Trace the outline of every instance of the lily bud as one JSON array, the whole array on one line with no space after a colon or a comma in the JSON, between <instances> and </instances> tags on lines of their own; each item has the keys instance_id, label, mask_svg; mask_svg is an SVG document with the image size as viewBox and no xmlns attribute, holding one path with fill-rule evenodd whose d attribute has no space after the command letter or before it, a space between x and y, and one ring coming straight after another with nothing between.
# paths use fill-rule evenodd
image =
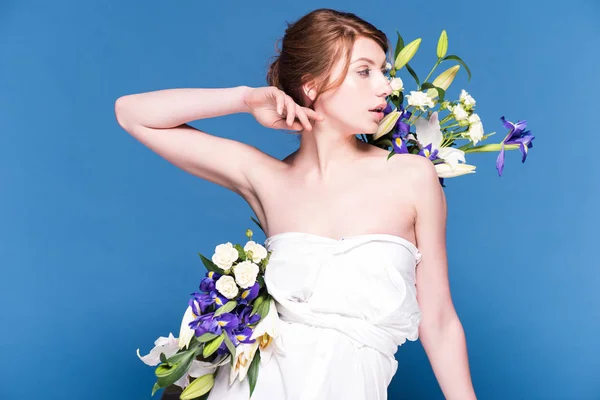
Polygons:
<instances>
[{"instance_id":1,"label":"lily bud","mask_svg":"<svg viewBox=\"0 0 600 400\"><path fill-rule=\"evenodd\" d=\"M439 58L443 58L446 54L448 46L448 41L447 34L445 30L443 30L438 41L437 50L437 57Z\"/></svg>"},{"instance_id":2,"label":"lily bud","mask_svg":"<svg viewBox=\"0 0 600 400\"><path fill-rule=\"evenodd\" d=\"M395 70L399 70L403 67L412 59L419 47L422 39L418 38L413 41L404 47L399 53L395 61Z\"/></svg>"},{"instance_id":3,"label":"lily bud","mask_svg":"<svg viewBox=\"0 0 600 400\"><path fill-rule=\"evenodd\" d=\"M401 114L398 110L394 110L385 116L380 123L376 132L373 136L373 139L376 140L391 131L395 125Z\"/></svg>"},{"instance_id":4,"label":"lily bud","mask_svg":"<svg viewBox=\"0 0 600 400\"><path fill-rule=\"evenodd\" d=\"M476 166L471 165L462 163L458 164L454 169L447 163L440 163L435 165L436 172L439 178L450 178L459 176L467 174L475 173Z\"/></svg>"},{"instance_id":5,"label":"lily bud","mask_svg":"<svg viewBox=\"0 0 600 400\"><path fill-rule=\"evenodd\" d=\"M447 90L450 85L453 81L457 73L460 68L460 65L456 65L451 67L445 71L440 74L433 82L433 86L439 87L445 90Z\"/></svg>"},{"instance_id":6,"label":"lily bud","mask_svg":"<svg viewBox=\"0 0 600 400\"><path fill-rule=\"evenodd\" d=\"M247 239L252 240L253 233L252 230L248 229L247 228L245 235L249 238Z\"/></svg>"},{"instance_id":7,"label":"lily bud","mask_svg":"<svg viewBox=\"0 0 600 400\"><path fill-rule=\"evenodd\" d=\"M451 67L443 72L437 77L435 79L432 83L435 86L447 91L448 88L453 81L457 73L460 68L460 65L456 65ZM435 89L429 89L426 94L431 98L435 98L438 94Z\"/></svg>"}]
</instances>

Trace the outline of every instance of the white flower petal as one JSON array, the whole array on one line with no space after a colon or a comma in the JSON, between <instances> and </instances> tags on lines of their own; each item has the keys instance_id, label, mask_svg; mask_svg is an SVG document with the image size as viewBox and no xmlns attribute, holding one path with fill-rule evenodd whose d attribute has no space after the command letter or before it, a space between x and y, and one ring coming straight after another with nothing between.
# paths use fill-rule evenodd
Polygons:
<instances>
[{"instance_id":1,"label":"white flower petal","mask_svg":"<svg viewBox=\"0 0 600 400\"><path fill-rule=\"evenodd\" d=\"M458 164L454 170L446 163L435 164L436 171L439 178L450 178L471 173L475 173L476 166L465 164Z\"/></svg>"},{"instance_id":2,"label":"white flower petal","mask_svg":"<svg viewBox=\"0 0 600 400\"><path fill-rule=\"evenodd\" d=\"M418 140L421 145L425 146L431 143L432 145L432 152L436 149L441 145L443 139L443 135L440 129L440 125L438 119L438 113L434 112L431 116L429 120L422 118L418 118L414 123Z\"/></svg>"},{"instance_id":3,"label":"white flower petal","mask_svg":"<svg viewBox=\"0 0 600 400\"><path fill-rule=\"evenodd\" d=\"M240 343L236 348L236 358L230 371L230 378L229 382L231 386L235 380L236 376L237 376L240 382L245 378L248 370L250 366L252 360L258 347L258 340L253 343Z\"/></svg>"},{"instance_id":4,"label":"white flower petal","mask_svg":"<svg viewBox=\"0 0 600 400\"><path fill-rule=\"evenodd\" d=\"M155 342L155 346L146 356L141 356L139 349L138 348L136 352L141 361L150 366L157 366L160 362L160 354L164 353L167 358L168 358L176 354L179 349L177 339L170 333L168 338L164 337L159 337Z\"/></svg>"},{"instance_id":5,"label":"white flower petal","mask_svg":"<svg viewBox=\"0 0 600 400\"><path fill-rule=\"evenodd\" d=\"M193 321L196 317L193 312L191 306L188 307L185 312L181 323L179 336L178 345L180 349L188 346L191 340L195 334L194 330L189 327L189 323Z\"/></svg>"},{"instance_id":6,"label":"white flower petal","mask_svg":"<svg viewBox=\"0 0 600 400\"><path fill-rule=\"evenodd\" d=\"M446 163L450 165L453 170L454 170L460 161L464 163L466 161L465 158L464 151L460 150L456 148L448 147L444 147L439 149L438 156L443 159Z\"/></svg>"}]
</instances>

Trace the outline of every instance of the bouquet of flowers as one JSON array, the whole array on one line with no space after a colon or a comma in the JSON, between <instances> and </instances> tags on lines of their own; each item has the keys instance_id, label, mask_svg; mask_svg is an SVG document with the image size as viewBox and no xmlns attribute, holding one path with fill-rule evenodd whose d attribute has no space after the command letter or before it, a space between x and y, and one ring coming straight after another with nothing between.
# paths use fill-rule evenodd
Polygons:
<instances>
[{"instance_id":1,"label":"bouquet of flowers","mask_svg":"<svg viewBox=\"0 0 600 400\"><path fill-rule=\"evenodd\" d=\"M499 151L496 166L499 176L504 170L504 151L518 149L522 152L522 163L526 160L527 154L534 138L526 128L528 123L524 120L513 123L501 117L502 123L509 131L500 143L477 145L496 133L484 134L483 122L475 112L476 100L463 89L458 100L450 101L445 99L446 92L461 67L464 67L470 80L471 72L462 59L455 55L447 55L448 39L445 29L440 36L437 47L437 61L422 83L409 63L416 53L421 43L420 37L405 46L403 38L399 33L396 47L394 51L394 65L387 64L386 69L393 91L388 98L388 106L383 110L384 116L375 135L363 135L363 141L390 151L388 158L395 154L408 153L421 155L431 160L435 166L442 187L445 179L475 172L475 166L466 164L465 153ZM416 82L416 90L404 95L403 81L395 75L404 67ZM439 74L433 81L429 82L430 77L439 65L447 61L454 61L458 63ZM460 147L456 147L456 141L462 139L468 142ZM407 105L403 105L406 97ZM414 125L414 132L410 131ZM446 115L440 116L443 111Z\"/></svg>"},{"instance_id":2,"label":"bouquet of flowers","mask_svg":"<svg viewBox=\"0 0 600 400\"><path fill-rule=\"evenodd\" d=\"M176 385L183 389L179 399L206 399L214 384L214 378L219 366L231 362L230 386L238 378L241 383L247 375L251 394L255 388L260 362L267 363L274 351L285 354L278 326L279 320L274 303L265 286L264 275L271 254L261 245L252 241L252 232L249 228L246 232L249 241L243 246L229 242L217 245L211 260L198 253L207 271L199 286L199 291L193 293L182 320L179 337L159 337L150 353L142 357L137 349L138 356L147 365L156 366L157 381L152 390L152 396L159 389Z\"/></svg>"}]
</instances>

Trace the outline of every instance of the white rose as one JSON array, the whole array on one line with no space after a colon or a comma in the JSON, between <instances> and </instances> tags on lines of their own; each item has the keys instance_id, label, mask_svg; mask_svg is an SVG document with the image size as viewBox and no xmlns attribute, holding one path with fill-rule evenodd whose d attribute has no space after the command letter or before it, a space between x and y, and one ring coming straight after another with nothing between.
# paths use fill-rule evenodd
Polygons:
<instances>
[{"instance_id":1,"label":"white rose","mask_svg":"<svg viewBox=\"0 0 600 400\"><path fill-rule=\"evenodd\" d=\"M457 105L451 108L451 110L456 120L459 121L468 119L469 115L468 114L460 104Z\"/></svg>"},{"instance_id":2,"label":"white rose","mask_svg":"<svg viewBox=\"0 0 600 400\"><path fill-rule=\"evenodd\" d=\"M248 250L252 252L252 261L256 263L260 262L261 260L267 256L267 250L261 245L253 241L248 241L244 247L244 250L247 254Z\"/></svg>"},{"instance_id":3,"label":"white rose","mask_svg":"<svg viewBox=\"0 0 600 400\"><path fill-rule=\"evenodd\" d=\"M235 280L240 287L245 289L250 287L254 285L259 271L259 267L255 264L250 261L244 261L239 263L233 267L233 272L235 276Z\"/></svg>"},{"instance_id":4,"label":"white rose","mask_svg":"<svg viewBox=\"0 0 600 400\"><path fill-rule=\"evenodd\" d=\"M234 278L228 275L222 275L216 282L215 286L218 291L225 297L229 299L233 298L237 295L239 291L238 287L235 282Z\"/></svg>"},{"instance_id":5,"label":"white rose","mask_svg":"<svg viewBox=\"0 0 600 400\"><path fill-rule=\"evenodd\" d=\"M463 89L460 94L460 101L469 109L475 106L476 102L474 98L472 97Z\"/></svg>"},{"instance_id":6,"label":"white rose","mask_svg":"<svg viewBox=\"0 0 600 400\"><path fill-rule=\"evenodd\" d=\"M391 63L387 62L386 65L386 70L391 70L392 68L392 67Z\"/></svg>"},{"instance_id":7,"label":"white rose","mask_svg":"<svg viewBox=\"0 0 600 400\"><path fill-rule=\"evenodd\" d=\"M390 80L390 84L393 91L397 91L399 92L404 90L403 86L403 82L400 77L395 77Z\"/></svg>"},{"instance_id":8,"label":"white rose","mask_svg":"<svg viewBox=\"0 0 600 400\"><path fill-rule=\"evenodd\" d=\"M422 92L411 91L409 95L406 96L407 101L409 106L414 106L420 109L427 107L433 108L434 104L432 100L426 93Z\"/></svg>"},{"instance_id":9,"label":"white rose","mask_svg":"<svg viewBox=\"0 0 600 400\"><path fill-rule=\"evenodd\" d=\"M469 124L473 124L476 123L481 122L481 120L479 116L477 114L473 113L468 119Z\"/></svg>"},{"instance_id":10,"label":"white rose","mask_svg":"<svg viewBox=\"0 0 600 400\"><path fill-rule=\"evenodd\" d=\"M233 263L238 259L239 255L238 251L233 247L232 243L228 242L227 243L218 245L215 248L215 252L212 257L213 263L226 272L230 269Z\"/></svg>"},{"instance_id":11,"label":"white rose","mask_svg":"<svg viewBox=\"0 0 600 400\"><path fill-rule=\"evenodd\" d=\"M473 141L474 145L475 145L483 138L484 132L483 126L481 122L476 122L472 124L471 124L469 129L466 133L470 140Z\"/></svg>"}]
</instances>

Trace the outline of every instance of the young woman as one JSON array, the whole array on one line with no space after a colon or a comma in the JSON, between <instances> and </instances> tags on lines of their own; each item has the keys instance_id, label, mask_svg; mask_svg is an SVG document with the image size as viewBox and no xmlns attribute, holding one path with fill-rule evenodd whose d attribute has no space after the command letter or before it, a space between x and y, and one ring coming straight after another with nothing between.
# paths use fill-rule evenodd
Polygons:
<instances>
[{"instance_id":1,"label":"young woman","mask_svg":"<svg viewBox=\"0 0 600 400\"><path fill-rule=\"evenodd\" d=\"M387 160L387 151L360 141L355 135L376 133L391 88L385 73L389 44L385 34L354 14L319 8L288 26L278 56L268 70L268 87L240 87L217 89L174 89L122 96L115 103L117 122L137 140L183 170L236 192L250 204L268 235L265 246L273 252L265 279L280 314L285 355L275 354L261 369L252 399L384 399L397 367L394 353L404 341L420 338L446 399L474 400L463 328L453 306L448 281L445 237L447 205L432 162L421 156L408 154L396 155ZM192 128L186 122L241 112L251 113L263 127L296 130L300 136L300 148L280 161L249 145L218 137ZM209 399L248 399L248 382L235 379L230 386L230 364L218 371Z\"/></svg>"}]
</instances>

